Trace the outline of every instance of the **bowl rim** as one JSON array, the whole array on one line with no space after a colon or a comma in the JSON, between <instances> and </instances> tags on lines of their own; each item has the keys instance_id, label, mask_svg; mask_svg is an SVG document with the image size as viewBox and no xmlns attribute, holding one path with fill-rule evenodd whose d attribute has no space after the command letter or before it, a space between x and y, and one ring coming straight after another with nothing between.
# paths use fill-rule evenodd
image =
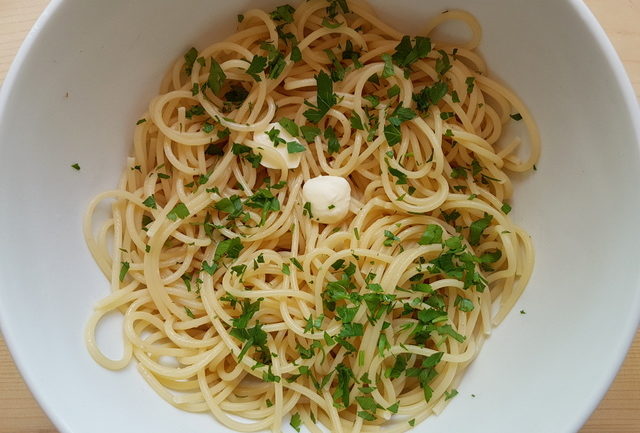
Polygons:
<instances>
[{"instance_id":1,"label":"bowl rim","mask_svg":"<svg viewBox=\"0 0 640 433\"><path fill-rule=\"evenodd\" d=\"M622 61L613 44L607 35L604 29L595 16L583 0L566 0L573 10L586 26L595 39L597 45L611 69L617 86L622 90L624 101L624 107L628 113L635 138L635 146L640 149L640 106L638 98ZM589 398L590 402L584 409L581 415L576 417L571 431L576 432L585 424L599 405L617 376L638 331L640 324L640 282L636 282L635 291L633 295L633 313L626 318L625 326L621 333L620 346L616 348L617 353L614 357L615 368L611 368L600 383L595 384Z\"/></svg>"},{"instance_id":2,"label":"bowl rim","mask_svg":"<svg viewBox=\"0 0 640 433\"><path fill-rule=\"evenodd\" d=\"M573 12L582 22L594 37L596 45L601 51L607 64L611 69L616 86L622 91L625 109L630 115L630 121L635 137L635 145L640 149L640 104L623 63L611 41L593 13L583 0L564 0L571 8ZM629 314L619 336L620 345L615 348L614 365L599 383L594 384L586 406L582 408L581 414L576 412L574 420L570 425L570 432L577 432L591 416L602 400L616 377L628 353L640 325L640 281L636 286L632 301L635 313ZM55 401L44 396L40 391L32 371L21 355L19 339L13 330L11 324L4 319L4 305L0 301L0 332L16 367L31 393L48 418L61 433L77 433L65 421L65 415L57 410ZM56 15L63 4L73 0L51 0L37 19L25 38L9 68L4 81L0 87L0 121L7 107L7 103L15 83L33 46L40 37L42 30L51 23L52 18Z\"/></svg>"}]
</instances>

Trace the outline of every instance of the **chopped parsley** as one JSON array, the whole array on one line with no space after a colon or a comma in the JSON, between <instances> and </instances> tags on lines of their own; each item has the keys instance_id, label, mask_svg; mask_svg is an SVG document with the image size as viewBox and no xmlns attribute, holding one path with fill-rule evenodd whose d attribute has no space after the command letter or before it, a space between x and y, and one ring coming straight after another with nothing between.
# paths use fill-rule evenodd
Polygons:
<instances>
[{"instance_id":1,"label":"chopped parsley","mask_svg":"<svg viewBox=\"0 0 640 433\"><path fill-rule=\"evenodd\" d=\"M191 47L184 55L185 65L184 64L185 72L187 75L191 75L193 66L198 56L198 51L195 47Z\"/></svg>"},{"instance_id":2,"label":"chopped parsley","mask_svg":"<svg viewBox=\"0 0 640 433\"><path fill-rule=\"evenodd\" d=\"M302 423L299 413L296 413L292 415L290 422L291 427L292 427L298 432L302 431L301 430L300 428Z\"/></svg>"},{"instance_id":3,"label":"chopped parsley","mask_svg":"<svg viewBox=\"0 0 640 433\"><path fill-rule=\"evenodd\" d=\"M384 130L385 139L386 139L389 146L393 146L396 144L400 143L401 139L401 132L399 126L394 125L390 123L389 125L385 125Z\"/></svg>"},{"instance_id":4,"label":"chopped parsley","mask_svg":"<svg viewBox=\"0 0 640 433\"><path fill-rule=\"evenodd\" d=\"M283 264L281 269L283 274L287 275L287 276L291 274L289 264Z\"/></svg>"},{"instance_id":5,"label":"chopped parsley","mask_svg":"<svg viewBox=\"0 0 640 433\"><path fill-rule=\"evenodd\" d=\"M330 69L331 80L335 82L343 80L345 75L346 71L344 67L338 59L334 52L329 49L325 49L324 51L327 56L332 63L332 67Z\"/></svg>"},{"instance_id":6,"label":"chopped parsley","mask_svg":"<svg viewBox=\"0 0 640 433\"><path fill-rule=\"evenodd\" d=\"M203 133L209 133L213 132L214 126L211 124L207 122L205 122L201 129Z\"/></svg>"},{"instance_id":7,"label":"chopped parsley","mask_svg":"<svg viewBox=\"0 0 640 433\"><path fill-rule=\"evenodd\" d=\"M438 50L439 55L440 53L440 58L437 58L435 68L437 73L441 76L445 75L452 67L449 58L448 54L443 50Z\"/></svg>"},{"instance_id":8,"label":"chopped parsley","mask_svg":"<svg viewBox=\"0 0 640 433\"><path fill-rule=\"evenodd\" d=\"M493 216L485 213L483 218L480 219L473 222L470 227L469 242L473 247L479 244L481 235L483 234L484 230L490 226Z\"/></svg>"},{"instance_id":9,"label":"chopped parsley","mask_svg":"<svg viewBox=\"0 0 640 433\"><path fill-rule=\"evenodd\" d=\"M420 112L424 112L428 111L429 107L433 105L437 105L448 92L448 87L446 83L442 81L438 81L431 86L423 88L419 93L413 94L412 98L416 103L416 107Z\"/></svg>"},{"instance_id":10,"label":"chopped parsley","mask_svg":"<svg viewBox=\"0 0 640 433\"><path fill-rule=\"evenodd\" d=\"M281 6L276 7L276 9L270 13L270 17L275 21L282 21L286 23L293 23L293 14L295 10L290 4L286 4Z\"/></svg>"},{"instance_id":11,"label":"chopped parsley","mask_svg":"<svg viewBox=\"0 0 640 433\"><path fill-rule=\"evenodd\" d=\"M395 84L387 90L387 97L390 98L391 98L400 94L400 87L396 84Z\"/></svg>"},{"instance_id":12,"label":"chopped parsley","mask_svg":"<svg viewBox=\"0 0 640 433\"><path fill-rule=\"evenodd\" d=\"M384 63L384 67L382 72L382 76L383 78L387 78L393 76L395 73L392 61L392 57L388 54L384 53L381 57Z\"/></svg>"},{"instance_id":13,"label":"chopped parsley","mask_svg":"<svg viewBox=\"0 0 640 433\"><path fill-rule=\"evenodd\" d=\"M425 231L418 242L419 245L428 245L433 244L442 243L443 230L441 226L436 224L430 224L426 227Z\"/></svg>"},{"instance_id":14,"label":"chopped parsley","mask_svg":"<svg viewBox=\"0 0 640 433\"><path fill-rule=\"evenodd\" d=\"M475 77L467 77L465 81L465 82L467 86L467 94L471 94L473 92L475 84Z\"/></svg>"},{"instance_id":15,"label":"chopped parsley","mask_svg":"<svg viewBox=\"0 0 640 433\"><path fill-rule=\"evenodd\" d=\"M155 198L152 193L150 196L145 199L145 200L141 203L147 207L149 207L152 209L157 209L158 207L158 205L156 203L156 198Z\"/></svg>"},{"instance_id":16,"label":"chopped parsley","mask_svg":"<svg viewBox=\"0 0 640 433\"><path fill-rule=\"evenodd\" d=\"M408 180L407 175L403 172L390 166L388 166L388 170L391 175L397 178L396 184L399 185L407 184Z\"/></svg>"},{"instance_id":17,"label":"chopped parsley","mask_svg":"<svg viewBox=\"0 0 640 433\"><path fill-rule=\"evenodd\" d=\"M327 141L327 150L330 155L339 151L340 149L340 143L336 135L335 131L333 127L328 127L324 133L324 137Z\"/></svg>"},{"instance_id":18,"label":"chopped parsley","mask_svg":"<svg viewBox=\"0 0 640 433\"><path fill-rule=\"evenodd\" d=\"M267 58L259 55L254 55L249 67L247 68L246 73L252 77L256 82L260 82L261 78L258 74L261 72L263 72L267 64Z\"/></svg>"},{"instance_id":19,"label":"chopped parsley","mask_svg":"<svg viewBox=\"0 0 640 433\"><path fill-rule=\"evenodd\" d=\"M291 263L297 268L301 271L303 271L303 267L301 263L299 262L297 258L293 257L291 258L290 259Z\"/></svg>"},{"instance_id":20,"label":"chopped parsley","mask_svg":"<svg viewBox=\"0 0 640 433\"><path fill-rule=\"evenodd\" d=\"M362 63L359 60L361 53L354 50L351 40L347 40L345 47L345 49L342 53L342 60L351 60L353 63L355 68L358 69L363 67Z\"/></svg>"},{"instance_id":21,"label":"chopped parsley","mask_svg":"<svg viewBox=\"0 0 640 433\"><path fill-rule=\"evenodd\" d=\"M194 116L198 116L206 114L205 113L205 109L200 104L196 104L198 105L191 106L185 113L186 118L190 119Z\"/></svg>"},{"instance_id":22,"label":"chopped parsley","mask_svg":"<svg viewBox=\"0 0 640 433\"><path fill-rule=\"evenodd\" d=\"M321 314L321 315L314 319L313 316L308 316L310 317L306 319L306 325L305 323L304 331L305 333L309 332L313 332L315 330L321 330L323 319L324 321L324 315Z\"/></svg>"},{"instance_id":23,"label":"chopped parsley","mask_svg":"<svg viewBox=\"0 0 640 433\"><path fill-rule=\"evenodd\" d=\"M303 215L307 215L309 218L313 218L313 215L311 209L311 203L309 202L305 202L303 206Z\"/></svg>"},{"instance_id":24,"label":"chopped parsley","mask_svg":"<svg viewBox=\"0 0 640 433\"><path fill-rule=\"evenodd\" d=\"M263 42L260 46L263 50L267 52L267 58L268 60L266 69L268 78L273 79L277 78L281 73L284 69L286 65L283 54L271 43L267 42Z\"/></svg>"},{"instance_id":25,"label":"chopped parsley","mask_svg":"<svg viewBox=\"0 0 640 433\"><path fill-rule=\"evenodd\" d=\"M300 61L302 58L302 54L298 46L296 45L292 47L292 50L290 56L291 61L296 62Z\"/></svg>"},{"instance_id":26,"label":"chopped parsley","mask_svg":"<svg viewBox=\"0 0 640 433\"><path fill-rule=\"evenodd\" d=\"M457 390L456 389L452 389L450 392L445 391L445 401L449 400L453 398L459 394Z\"/></svg>"},{"instance_id":27,"label":"chopped parsley","mask_svg":"<svg viewBox=\"0 0 640 433\"><path fill-rule=\"evenodd\" d=\"M459 310L463 312L469 312L473 310L474 309L474 305L472 301L466 298L464 298L458 295L455 300L454 305L454 306L458 307Z\"/></svg>"},{"instance_id":28,"label":"chopped parsley","mask_svg":"<svg viewBox=\"0 0 640 433\"><path fill-rule=\"evenodd\" d=\"M308 142L313 142L317 136L321 134L321 130L317 127L304 125L299 128L302 135L304 139Z\"/></svg>"},{"instance_id":29,"label":"chopped parsley","mask_svg":"<svg viewBox=\"0 0 640 433\"><path fill-rule=\"evenodd\" d=\"M78 163L75 163L71 165L72 168L78 171L81 169Z\"/></svg>"},{"instance_id":30,"label":"chopped parsley","mask_svg":"<svg viewBox=\"0 0 640 433\"><path fill-rule=\"evenodd\" d=\"M119 281L122 282L123 282L125 277L127 274L130 268L130 266L129 262L123 261L122 260L119 276Z\"/></svg>"},{"instance_id":31,"label":"chopped parsley","mask_svg":"<svg viewBox=\"0 0 640 433\"><path fill-rule=\"evenodd\" d=\"M293 137L298 137L300 133L298 127L294 121L288 118L284 117L277 122Z\"/></svg>"},{"instance_id":32,"label":"chopped parsley","mask_svg":"<svg viewBox=\"0 0 640 433\"><path fill-rule=\"evenodd\" d=\"M298 153L306 151L306 148L297 141L289 141L291 142L287 142L287 152L290 154L294 153Z\"/></svg>"},{"instance_id":33,"label":"chopped parsley","mask_svg":"<svg viewBox=\"0 0 640 433\"><path fill-rule=\"evenodd\" d=\"M262 159L262 154L257 154L253 152L251 147L237 143L232 143L232 154L240 156L249 162L250 162L253 168L258 168Z\"/></svg>"},{"instance_id":34,"label":"chopped parsley","mask_svg":"<svg viewBox=\"0 0 640 433\"><path fill-rule=\"evenodd\" d=\"M311 108L306 110L303 114L311 123L318 123L337 102L337 97L333 91L333 82L330 77L324 71L320 71L315 77L317 85L317 99L316 106L305 100L305 104L313 108Z\"/></svg>"},{"instance_id":35,"label":"chopped parsley","mask_svg":"<svg viewBox=\"0 0 640 433\"><path fill-rule=\"evenodd\" d=\"M217 202L214 206L214 208L222 212L229 214L228 219L233 219L239 217L242 213L243 209L242 204L240 197L236 195L232 195L232 196L224 198Z\"/></svg>"},{"instance_id":36,"label":"chopped parsley","mask_svg":"<svg viewBox=\"0 0 640 433\"><path fill-rule=\"evenodd\" d=\"M209 275L213 275L218 268L218 264L212 261L210 265L207 261L203 261L202 264L202 270L209 274Z\"/></svg>"},{"instance_id":37,"label":"chopped parsley","mask_svg":"<svg viewBox=\"0 0 640 433\"><path fill-rule=\"evenodd\" d=\"M384 230L385 242L384 240L383 245L387 246L391 246L392 245L394 241L398 241L401 239L388 230Z\"/></svg>"},{"instance_id":38,"label":"chopped parsley","mask_svg":"<svg viewBox=\"0 0 640 433\"><path fill-rule=\"evenodd\" d=\"M279 211L281 209L279 200L270 189L277 187L268 185L267 188L260 188L255 194L251 196L245 201L245 205L252 208L261 209L261 219L258 226L262 226L266 221L269 212ZM239 204L240 208L243 205ZM238 206L237 204L233 206Z\"/></svg>"},{"instance_id":39,"label":"chopped parsley","mask_svg":"<svg viewBox=\"0 0 640 433\"><path fill-rule=\"evenodd\" d=\"M187 207L184 203L179 203L174 206L174 208L167 214L167 218L172 221L176 221L177 219L178 218L183 219L189 216L190 212Z\"/></svg>"},{"instance_id":40,"label":"chopped parsley","mask_svg":"<svg viewBox=\"0 0 640 433\"><path fill-rule=\"evenodd\" d=\"M184 308L185 312L190 318L194 319L196 318L192 311L187 307L185 306Z\"/></svg>"},{"instance_id":41,"label":"chopped parsley","mask_svg":"<svg viewBox=\"0 0 640 433\"><path fill-rule=\"evenodd\" d=\"M334 29L339 27L343 24L342 23L335 21L331 21L328 17L324 17L322 21L322 25L325 27L332 29Z\"/></svg>"},{"instance_id":42,"label":"chopped parsley","mask_svg":"<svg viewBox=\"0 0 640 433\"><path fill-rule=\"evenodd\" d=\"M353 129L360 130L365 130L364 126L360 117L356 112L352 112L351 115L350 120L351 126Z\"/></svg>"},{"instance_id":43,"label":"chopped parsley","mask_svg":"<svg viewBox=\"0 0 640 433\"><path fill-rule=\"evenodd\" d=\"M399 44L395 47L395 51L392 57L393 61L399 66L403 68L407 68L417 61L427 57L431 50L431 42L429 38L417 36L414 40L414 44L412 45L410 37L405 35L401 40Z\"/></svg>"},{"instance_id":44,"label":"chopped parsley","mask_svg":"<svg viewBox=\"0 0 640 433\"><path fill-rule=\"evenodd\" d=\"M366 100L370 103L372 108L374 108L378 106L380 102L379 98L377 96L373 95L367 95L363 97Z\"/></svg>"},{"instance_id":45,"label":"chopped parsley","mask_svg":"<svg viewBox=\"0 0 640 433\"><path fill-rule=\"evenodd\" d=\"M234 259L238 258L240 253L243 248L242 244L239 237L229 239L219 242L216 248L214 255L214 262L217 262L221 259L226 256L226 257Z\"/></svg>"},{"instance_id":46,"label":"chopped parsley","mask_svg":"<svg viewBox=\"0 0 640 433\"><path fill-rule=\"evenodd\" d=\"M207 82L209 88L217 95L220 91L226 79L226 75L217 61L211 56L211 66Z\"/></svg>"},{"instance_id":47,"label":"chopped parsley","mask_svg":"<svg viewBox=\"0 0 640 433\"><path fill-rule=\"evenodd\" d=\"M405 107L401 105L398 105L387 119L392 125L398 126L404 122L414 119L418 115L411 109Z\"/></svg>"}]
</instances>

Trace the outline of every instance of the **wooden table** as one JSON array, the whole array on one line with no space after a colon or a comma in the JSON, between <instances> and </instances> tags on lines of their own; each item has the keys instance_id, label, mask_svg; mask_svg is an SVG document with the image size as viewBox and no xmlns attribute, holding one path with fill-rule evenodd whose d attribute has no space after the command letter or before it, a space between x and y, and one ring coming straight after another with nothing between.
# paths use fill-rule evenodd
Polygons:
<instances>
[{"instance_id":1,"label":"wooden table","mask_svg":"<svg viewBox=\"0 0 640 433\"><path fill-rule=\"evenodd\" d=\"M640 333L638 333L634 343L615 381L606 396L580 433L640 433ZM0 433L58 433L39 407L24 384L13 363L4 342L0 336ZM605 29L619 53L631 78L636 94L640 97L640 0L585 0ZM26 34L49 0L0 0L0 83L1 83L16 52Z\"/></svg>"}]
</instances>

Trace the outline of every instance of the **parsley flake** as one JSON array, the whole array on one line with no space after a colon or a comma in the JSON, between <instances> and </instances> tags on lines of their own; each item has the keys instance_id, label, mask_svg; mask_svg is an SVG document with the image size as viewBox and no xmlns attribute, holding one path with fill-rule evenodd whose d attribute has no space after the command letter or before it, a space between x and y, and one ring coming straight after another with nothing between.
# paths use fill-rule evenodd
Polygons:
<instances>
[{"instance_id":1,"label":"parsley flake","mask_svg":"<svg viewBox=\"0 0 640 433\"><path fill-rule=\"evenodd\" d=\"M330 155L339 151L340 149L340 143L336 135L335 131L333 127L328 127L324 133L324 138L327 139L327 150Z\"/></svg>"},{"instance_id":2,"label":"parsley flake","mask_svg":"<svg viewBox=\"0 0 640 433\"><path fill-rule=\"evenodd\" d=\"M473 222L470 227L469 243L473 246L479 245L481 235L483 234L484 230L490 226L493 216L489 214L485 213L483 218L479 220Z\"/></svg>"},{"instance_id":3,"label":"parsley flake","mask_svg":"<svg viewBox=\"0 0 640 433\"><path fill-rule=\"evenodd\" d=\"M290 135L294 137L298 137L299 135L299 129L295 122L289 118L283 117L278 122Z\"/></svg>"},{"instance_id":4,"label":"parsley flake","mask_svg":"<svg viewBox=\"0 0 640 433\"><path fill-rule=\"evenodd\" d=\"M300 428L302 423L301 418L299 413L296 413L292 415L290 422L291 427L292 427L298 432L302 431L301 430Z\"/></svg>"},{"instance_id":5,"label":"parsley flake","mask_svg":"<svg viewBox=\"0 0 640 433\"><path fill-rule=\"evenodd\" d=\"M313 142L315 139L315 137L321 134L321 130L319 128L311 126L304 125L299 128L302 135L304 139L308 142Z\"/></svg>"},{"instance_id":6,"label":"parsley flake","mask_svg":"<svg viewBox=\"0 0 640 433\"><path fill-rule=\"evenodd\" d=\"M395 73L392 61L392 57L388 54L385 53L381 55L381 57L384 62L384 67L382 72L382 76L383 78L387 78L392 76L396 74Z\"/></svg>"},{"instance_id":7,"label":"parsley flake","mask_svg":"<svg viewBox=\"0 0 640 433\"><path fill-rule=\"evenodd\" d=\"M289 141L291 142L287 142L287 152L290 154L294 153L298 153L306 151L306 148L297 141Z\"/></svg>"},{"instance_id":8,"label":"parsley flake","mask_svg":"<svg viewBox=\"0 0 640 433\"><path fill-rule=\"evenodd\" d=\"M176 221L177 219L178 218L183 219L189 216L191 214L190 213L187 207L184 203L179 203L174 206L174 208L167 214L167 218L172 221Z\"/></svg>"},{"instance_id":9,"label":"parsley flake","mask_svg":"<svg viewBox=\"0 0 640 433\"><path fill-rule=\"evenodd\" d=\"M304 103L312 108L306 110L303 114L311 123L318 123L337 102L337 98L333 91L333 82L330 77L324 71L320 71L315 77L317 85L317 103L314 105L307 101Z\"/></svg>"},{"instance_id":10,"label":"parsley flake","mask_svg":"<svg viewBox=\"0 0 640 433\"><path fill-rule=\"evenodd\" d=\"M123 282L125 277L127 274L129 270L130 266L129 262L124 261L122 262L121 263L121 270L120 268L119 278L120 282Z\"/></svg>"},{"instance_id":11,"label":"parsley flake","mask_svg":"<svg viewBox=\"0 0 640 433\"><path fill-rule=\"evenodd\" d=\"M142 203L146 206L153 209L157 209L157 204L154 195L151 195L145 199Z\"/></svg>"},{"instance_id":12,"label":"parsley flake","mask_svg":"<svg viewBox=\"0 0 640 433\"><path fill-rule=\"evenodd\" d=\"M392 57L395 63L401 67L408 67L419 59L426 58L431 50L431 42L429 38L419 36L414 39L414 43L412 46L410 38L411 37L404 35L399 44L395 47L395 51Z\"/></svg>"},{"instance_id":13,"label":"parsley flake","mask_svg":"<svg viewBox=\"0 0 640 433\"><path fill-rule=\"evenodd\" d=\"M226 75L217 61L211 56L211 67L210 69L207 83L209 88L217 95L220 91L226 79Z\"/></svg>"},{"instance_id":14,"label":"parsley flake","mask_svg":"<svg viewBox=\"0 0 640 433\"><path fill-rule=\"evenodd\" d=\"M194 319L196 318L192 311L187 307L185 305L184 309L186 313L190 318Z\"/></svg>"},{"instance_id":15,"label":"parsley flake","mask_svg":"<svg viewBox=\"0 0 640 433\"><path fill-rule=\"evenodd\" d=\"M419 245L428 245L432 244L441 243L442 241L443 230L441 226L436 224L430 224L426 227L425 231L418 242Z\"/></svg>"},{"instance_id":16,"label":"parsley flake","mask_svg":"<svg viewBox=\"0 0 640 433\"><path fill-rule=\"evenodd\" d=\"M260 82L261 78L258 74L261 72L263 72L267 64L267 58L259 55L254 55L249 67L247 68L246 73L252 77L256 82Z\"/></svg>"},{"instance_id":17,"label":"parsley flake","mask_svg":"<svg viewBox=\"0 0 640 433\"><path fill-rule=\"evenodd\" d=\"M449 400L458 395L459 394L457 390L455 389L453 389L449 392L445 391L445 401Z\"/></svg>"},{"instance_id":18,"label":"parsley flake","mask_svg":"<svg viewBox=\"0 0 640 433\"><path fill-rule=\"evenodd\" d=\"M184 64L185 72L187 75L191 75L193 66L198 56L198 51L195 47L191 47L184 55L185 65Z\"/></svg>"}]
</instances>

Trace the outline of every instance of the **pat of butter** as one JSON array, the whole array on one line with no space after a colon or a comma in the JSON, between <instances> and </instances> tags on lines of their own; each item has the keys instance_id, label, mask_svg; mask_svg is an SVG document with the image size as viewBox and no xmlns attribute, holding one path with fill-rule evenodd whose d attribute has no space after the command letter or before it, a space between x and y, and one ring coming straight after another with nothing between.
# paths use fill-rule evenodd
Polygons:
<instances>
[{"instance_id":1,"label":"pat of butter","mask_svg":"<svg viewBox=\"0 0 640 433\"><path fill-rule=\"evenodd\" d=\"M253 137L253 146L256 152L262 155L261 165L267 168L278 169L288 168L289 169L297 168L300 164L303 153L289 153L287 149L287 143L293 141L301 144L299 140L290 135L279 123L272 123L267 126L266 131L255 131ZM280 143L275 147L267 132L274 128L279 130L278 137L285 141Z\"/></svg>"},{"instance_id":2,"label":"pat of butter","mask_svg":"<svg viewBox=\"0 0 640 433\"><path fill-rule=\"evenodd\" d=\"M313 220L326 224L331 224L340 222L348 214L351 196L351 191L349 183L344 178L335 176L318 176L305 182L302 191L302 196L304 203L310 203L310 208Z\"/></svg>"}]
</instances>

